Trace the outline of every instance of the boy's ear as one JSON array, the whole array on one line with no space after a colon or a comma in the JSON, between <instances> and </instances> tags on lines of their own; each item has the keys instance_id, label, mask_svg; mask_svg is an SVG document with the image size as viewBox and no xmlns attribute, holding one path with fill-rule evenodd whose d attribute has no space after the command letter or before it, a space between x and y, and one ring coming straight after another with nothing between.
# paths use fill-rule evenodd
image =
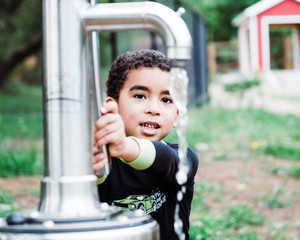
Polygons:
<instances>
[{"instance_id":1,"label":"boy's ear","mask_svg":"<svg viewBox=\"0 0 300 240\"><path fill-rule=\"evenodd\" d=\"M179 110L177 110L177 111L173 125L173 128L177 127L179 116Z\"/></svg>"},{"instance_id":2,"label":"boy's ear","mask_svg":"<svg viewBox=\"0 0 300 240\"><path fill-rule=\"evenodd\" d=\"M117 102L115 99L109 96L107 98L106 96L105 103L107 103L113 101Z\"/></svg>"}]
</instances>

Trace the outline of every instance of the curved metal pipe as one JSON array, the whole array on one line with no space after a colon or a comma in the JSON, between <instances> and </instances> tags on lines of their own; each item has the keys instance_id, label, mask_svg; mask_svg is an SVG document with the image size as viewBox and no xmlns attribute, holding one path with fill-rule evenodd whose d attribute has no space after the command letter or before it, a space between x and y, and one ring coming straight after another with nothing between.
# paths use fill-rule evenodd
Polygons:
<instances>
[{"instance_id":1,"label":"curved metal pipe","mask_svg":"<svg viewBox=\"0 0 300 240\"><path fill-rule=\"evenodd\" d=\"M111 32L114 31L144 30L155 31L163 38L165 44L167 57L172 61L186 61L191 59L191 52L192 42L190 33L185 23L180 16L180 13L176 13L171 9L159 3L153 2L128 2L124 3L99 4L91 7L83 11L82 16L84 26L87 31L98 31L102 32L107 31Z\"/></svg>"}]
</instances>

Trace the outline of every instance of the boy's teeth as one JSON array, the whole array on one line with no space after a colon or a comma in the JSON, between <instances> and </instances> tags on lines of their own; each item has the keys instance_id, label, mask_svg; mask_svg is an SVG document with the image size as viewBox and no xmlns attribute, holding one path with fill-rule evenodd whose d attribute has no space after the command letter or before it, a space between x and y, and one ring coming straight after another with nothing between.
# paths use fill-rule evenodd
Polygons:
<instances>
[{"instance_id":1,"label":"boy's teeth","mask_svg":"<svg viewBox=\"0 0 300 240\"><path fill-rule=\"evenodd\" d=\"M143 124L142 125L143 127L152 128L157 128L155 125Z\"/></svg>"}]
</instances>

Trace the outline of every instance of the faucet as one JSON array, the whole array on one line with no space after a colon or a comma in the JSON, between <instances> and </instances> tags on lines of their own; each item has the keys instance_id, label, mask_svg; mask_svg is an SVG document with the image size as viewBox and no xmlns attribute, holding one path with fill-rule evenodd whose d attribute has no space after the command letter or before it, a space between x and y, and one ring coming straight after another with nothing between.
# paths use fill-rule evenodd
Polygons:
<instances>
[{"instance_id":1,"label":"faucet","mask_svg":"<svg viewBox=\"0 0 300 240\"><path fill-rule=\"evenodd\" d=\"M97 179L92 170L93 119L91 115L93 107L93 78L92 40L91 33L95 31L104 32L140 30L154 31L161 35L164 42L167 56L171 62L171 66L184 67L186 63L191 57L191 37L186 25L180 16L180 11L176 12L161 4L153 2L137 2L98 4L92 5L86 0L43 0L44 48L44 147L45 170L41 183L41 200L38 208L39 214L57 218L71 218L98 215L101 208L96 186Z\"/></svg>"},{"instance_id":2,"label":"faucet","mask_svg":"<svg viewBox=\"0 0 300 240\"><path fill-rule=\"evenodd\" d=\"M156 32L163 38L166 49L166 56L172 61L186 61L190 59L191 53L191 47L192 47L190 34L185 23L180 16L181 16L183 8L181 8L176 12L161 4L154 2L130 2L126 3L99 4L94 7L89 8L84 11L82 17L86 31L97 31L102 32L107 31L111 32L118 31L141 30L141 29Z\"/></svg>"}]
</instances>

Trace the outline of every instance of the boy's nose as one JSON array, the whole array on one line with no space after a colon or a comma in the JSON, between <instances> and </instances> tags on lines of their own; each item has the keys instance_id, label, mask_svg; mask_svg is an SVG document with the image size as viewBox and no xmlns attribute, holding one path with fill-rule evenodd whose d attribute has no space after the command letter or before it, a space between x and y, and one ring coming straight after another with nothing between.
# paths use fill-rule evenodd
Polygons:
<instances>
[{"instance_id":1,"label":"boy's nose","mask_svg":"<svg viewBox=\"0 0 300 240\"><path fill-rule=\"evenodd\" d=\"M147 111L144 111L148 114L155 115L160 115L160 111L159 108L158 103L157 103L153 101L149 101L145 110Z\"/></svg>"}]
</instances>

